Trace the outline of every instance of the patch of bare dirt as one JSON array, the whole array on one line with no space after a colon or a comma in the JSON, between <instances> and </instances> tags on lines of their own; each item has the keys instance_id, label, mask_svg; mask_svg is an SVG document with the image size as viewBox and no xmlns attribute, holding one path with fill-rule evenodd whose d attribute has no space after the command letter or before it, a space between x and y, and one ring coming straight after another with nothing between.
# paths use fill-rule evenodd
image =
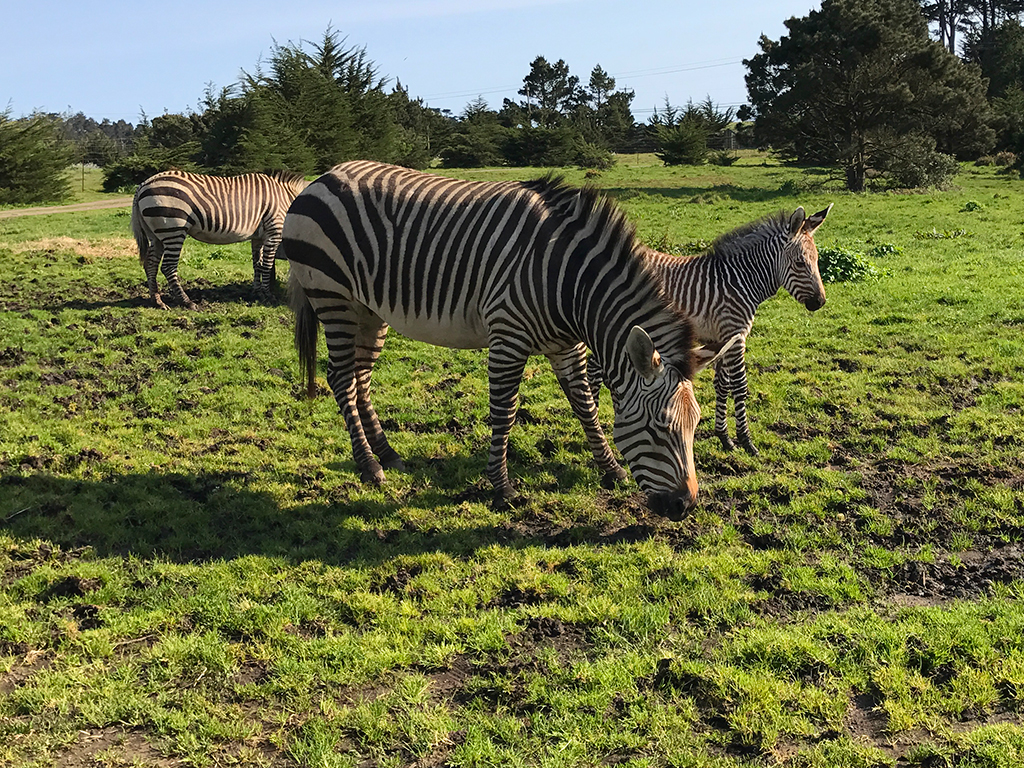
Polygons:
<instances>
[{"instance_id":1,"label":"patch of bare dirt","mask_svg":"<svg viewBox=\"0 0 1024 768\"><path fill-rule=\"evenodd\" d=\"M55 757L54 768L91 768L99 764L115 768L144 765L150 768L167 768L174 766L186 765L184 760L167 756L141 731L120 729L113 726L95 730L79 732L77 742Z\"/></svg>"},{"instance_id":2,"label":"patch of bare dirt","mask_svg":"<svg viewBox=\"0 0 1024 768\"><path fill-rule=\"evenodd\" d=\"M897 595L910 604L916 601L940 601L944 599L970 599L990 595L997 584L1004 585L1024 580L1024 546L1017 543L987 550L973 550L956 553L940 553L932 563L913 561L904 563L895 570L889 583Z\"/></svg>"}]
</instances>

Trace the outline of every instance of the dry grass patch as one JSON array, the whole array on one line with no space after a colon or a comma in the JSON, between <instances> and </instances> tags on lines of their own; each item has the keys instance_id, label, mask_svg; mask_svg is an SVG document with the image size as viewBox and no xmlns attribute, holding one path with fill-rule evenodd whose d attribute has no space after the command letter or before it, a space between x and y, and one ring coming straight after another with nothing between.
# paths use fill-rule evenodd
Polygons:
<instances>
[{"instance_id":1,"label":"dry grass patch","mask_svg":"<svg viewBox=\"0 0 1024 768\"><path fill-rule=\"evenodd\" d=\"M101 258L108 259L126 257L138 257L138 251L135 242L128 238L104 238L93 240L76 238L64 236L46 238L7 245L15 253L41 251L55 253L68 251L87 258Z\"/></svg>"}]
</instances>

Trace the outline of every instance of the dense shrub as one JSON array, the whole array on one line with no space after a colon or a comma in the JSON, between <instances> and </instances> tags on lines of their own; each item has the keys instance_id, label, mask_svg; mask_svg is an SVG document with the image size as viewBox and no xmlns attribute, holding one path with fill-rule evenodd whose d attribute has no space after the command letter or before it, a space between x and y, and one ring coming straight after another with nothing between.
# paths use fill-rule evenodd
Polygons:
<instances>
[{"instance_id":1,"label":"dense shrub","mask_svg":"<svg viewBox=\"0 0 1024 768\"><path fill-rule=\"evenodd\" d=\"M581 168L604 170L609 169L615 165L615 158L611 152L579 137L575 143L575 164Z\"/></svg>"},{"instance_id":2,"label":"dense shrub","mask_svg":"<svg viewBox=\"0 0 1024 768\"><path fill-rule=\"evenodd\" d=\"M819 269L823 282L827 283L850 282L856 282L881 276L881 272L864 255L843 246L834 245L819 248Z\"/></svg>"},{"instance_id":3,"label":"dense shrub","mask_svg":"<svg viewBox=\"0 0 1024 768\"><path fill-rule=\"evenodd\" d=\"M675 125L659 125L656 132L658 149L656 155L667 165L700 165L706 162L708 154L707 141L708 133L704 126L693 120L684 120Z\"/></svg>"},{"instance_id":4,"label":"dense shrub","mask_svg":"<svg viewBox=\"0 0 1024 768\"><path fill-rule=\"evenodd\" d=\"M878 162L877 169L883 173L890 186L900 188L920 188L945 185L959 170L959 165L954 157L935 150L935 141L931 137L921 136L905 136L893 145L890 151L876 158Z\"/></svg>"},{"instance_id":5,"label":"dense shrub","mask_svg":"<svg viewBox=\"0 0 1024 768\"><path fill-rule=\"evenodd\" d=\"M739 158L739 156L730 150L718 150L710 152L708 159L711 164L721 166L730 166L736 162Z\"/></svg>"},{"instance_id":6,"label":"dense shrub","mask_svg":"<svg viewBox=\"0 0 1024 768\"><path fill-rule=\"evenodd\" d=\"M509 165L520 167L527 166L560 167L574 164L576 137L573 131L567 127L550 128L540 127L528 127L506 131L501 153Z\"/></svg>"},{"instance_id":7,"label":"dense shrub","mask_svg":"<svg viewBox=\"0 0 1024 768\"><path fill-rule=\"evenodd\" d=\"M104 178L102 187L105 192L132 191L141 183L154 174L173 168L186 171L196 171L200 170L189 158L174 150L158 149L144 149L113 162L104 169Z\"/></svg>"}]
</instances>

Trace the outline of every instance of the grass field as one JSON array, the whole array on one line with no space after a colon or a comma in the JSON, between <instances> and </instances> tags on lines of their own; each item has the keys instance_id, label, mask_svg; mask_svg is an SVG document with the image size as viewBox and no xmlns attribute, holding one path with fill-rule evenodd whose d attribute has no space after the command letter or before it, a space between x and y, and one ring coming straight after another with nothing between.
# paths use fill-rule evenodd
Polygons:
<instances>
[{"instance_id":1,"label":"grass field","mask_svg":"<svg viewBox=\"0 0 1024 768\"><path fill-rule=\"evenodd\" d=\"M1024 205L1024 181L966 165L952 190L913 194L841 192L823 174L748 155L731 167L665 168L640 155L591 180L620 201L645 242L665 250L692 251L733 227L779 209L835 207L817 234L818 247L855 251L878 267L876 279L827 285L828 304L812 315L783 293L761 306L748 347L751 428L761 454L726 453L711 433L714 396L709 374L696 382L704 412L695 452L702 500L692 517L675 523L649 515L634 484L604 492L579 428L544 358L530 361L509 464L525 500L510 512L494 512L483 473L489 440L484 353L427 347L392 334L375 373L375 403L409 469L378 490L359 484L347 434L332 397L302 400L288 307L253 304L249 247L187 244L179 273L200 311L150 309L125 209L0 219L0 766L729 766L1015 768L1024 762ZM491 179L536 176L540 169L487 169L457 175Z\"/></svg>"}]
</instances>

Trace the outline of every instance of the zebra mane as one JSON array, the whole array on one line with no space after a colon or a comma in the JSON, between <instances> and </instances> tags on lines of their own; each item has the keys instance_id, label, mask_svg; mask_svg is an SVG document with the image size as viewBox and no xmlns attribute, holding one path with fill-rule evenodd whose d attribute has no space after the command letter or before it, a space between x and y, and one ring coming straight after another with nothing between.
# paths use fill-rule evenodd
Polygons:
<instances>
[{"instance_id":1,"label":"zebra mane","mask_svg":"<svg viewBox=\"0 0 1024 768\"><path fill-rule=\"evenodd\" d=\"M738 243L754 233L767 228L787 231L791 214L782 209L774 213L739 226L732 230L717 237L701 257L718 258L727 258Z\"/></svg>"},{"instance_id":2,"label":"zebra mane","mask_svg":"<svg viewBox=\"0 0 1024 768\"><path fill-rule=\"evenodd\" d=\"M646 249L637 239L635 227L618 204L594 186L576 187L568 184L561 175L549 173L532 181L521 182L521 186L537 194L547 209L560 216L576 216L587 223L596 220L597 229L610 230L610 240L621 244L630 262L636 266L642 283L650 287L650 297L658 306L657 315L652 317L648 331L661 354L669 358L682 377L692 380L694 373L692 350L697 341L691 319L681 311L668 293Z\"/></svg>"},{"instance_id":3,"label":"zebra mane","mask_svg":"<svg viewBox=\"0 0 1024 768\"><path fill-rule=\"evenodd\" d=\"M276 169L274 170L264 170L263 174L275 179L285 184L305 182L305 176L301 173L283 169Z\"/></svg>"},{"instance_id":4,"label":"zebra mane","mask_svg":"<svg viewBox=\"0 0 1024 768\"><path fill-rule=\"evenodd\" d=\"M634 226L619 206L599 189L590 185L579 187L568 184L562 175L551 172L534 180L521 182L521 186L537 194L548 209L562 216L576 216L585 221L590 221L592 217L597 217L604 227L611 227L613 238L635 249L637 244Z\"/></svg>"}]
</instances>

